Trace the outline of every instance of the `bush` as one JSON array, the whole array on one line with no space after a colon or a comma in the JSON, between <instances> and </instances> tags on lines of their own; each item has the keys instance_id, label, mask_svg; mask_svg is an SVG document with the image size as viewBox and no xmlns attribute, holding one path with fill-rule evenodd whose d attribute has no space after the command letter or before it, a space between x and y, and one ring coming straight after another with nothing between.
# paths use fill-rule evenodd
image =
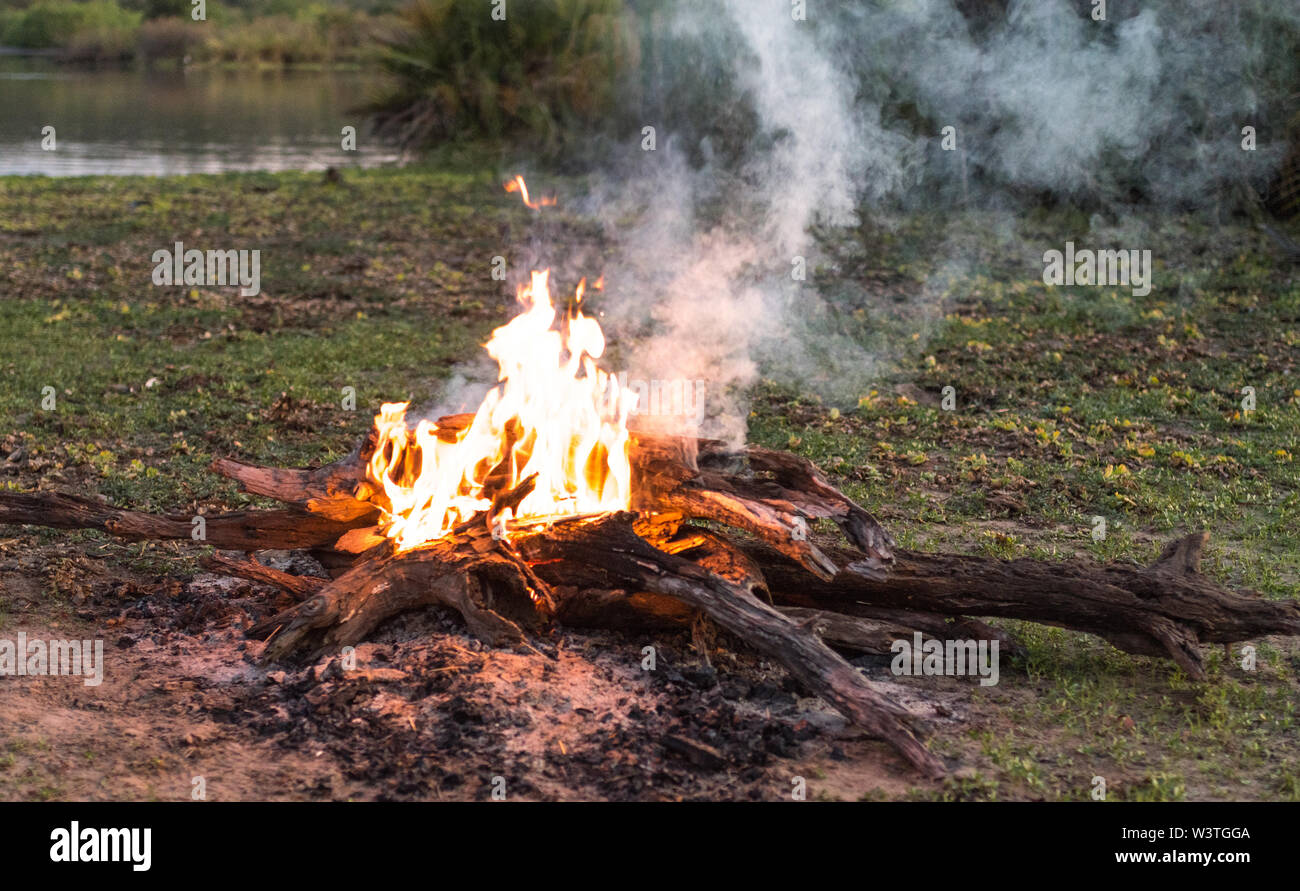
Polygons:
<instances>
[{"instance_id":1,"label":"bush","mask_svg":"<svg viewBox=\"0 0 1300 891\"><path fill-rule=\"evenodd\" d=\"M136 35L142 17L140 13L123 10L111 2L94 2L85 5L81 24L65 46L66 57L74 61L120 61L130 59L134 54Z\"/></svg>"},{"instance_id":2,"label":"bush","mask_svg":"<svg viewBox=\"0 0 1300 891\"><path fill-rule=\"evenodd\" d=\"M40 2L10 20L2 41L7 45L30 49L48 49L66 45L81 27L85 18L87 4L67 2Z\"/></svg>"},{"instance_id":3,"label":"bush","mask_svg":"<svg viewBox=\"0 0 1300 891\"><path fill-rule=\"evenodd\" d=\"M199 30L200 26L181 18L160 18L144 22L138 30L136 44L139 57L147 63L163 60L184 60L202 40L202 35Z\"/></svg>"},{"instance_id":4,"label":"bush","mask_svg":"<svg viewBox=\"0 0 1300 891\"><path fill-rule=\"evenodd\" d=\"M373 50L374 19L362 11L334 4L289 2L261 4L256 9L210 3L207 23L191 22L189 0L121 0L132 8L126 10L112 0L73 2L69 0L39 0L27 10L0 10L0 43L33 49L61 48L69 61L125 60L137 55L147 62L191 56L196 60L250 64L286 64L360 60ZM281 5L287 12L274 11Z\"/></svg>"},{"instance_id":5,"label":"bush","mask_svg":"<svg viewBox=\"0 0 1300 891\"><path fill-rule=\"evenodd\" d=\"M330 59L329 49L322 34L313 21L278 15L243 23L231 23L214 32L205 45L205 54L218 61L283 65L308 62L321 62Z\"/></svg>"},{"instance_id":6,"label":"bush","mask_svg":"<svg viewBox=\"0 0 1300 891\"><path fill-rule=\"evenodd\" d=\"M93 0L85 3L61 2L38 2L24 11L13 11L4 18L4 30L0 36L4 44L31 49L63 48L70 59L84 61L93 61L128 58L132 55L135 34L142 17L140 13L123 9L111 0Z\"/></svg>"},{"instance_id":7,"label":"bush","mask_svg":"<svg viewBox=\"0 0 1300 891\"><path fill-rule=\"evenodd\" d=\"M636 25L619 0L540 0L512 5L507 21L492 21L479 0L419 0L403 12L401 29L383 39L382 66L391 82L387 92L368 106L381 132L411 146L476 138L525 139L540 153L555 152L585 138L615 111L619 85L639 61Z\"/></svg>"}]
</instances>

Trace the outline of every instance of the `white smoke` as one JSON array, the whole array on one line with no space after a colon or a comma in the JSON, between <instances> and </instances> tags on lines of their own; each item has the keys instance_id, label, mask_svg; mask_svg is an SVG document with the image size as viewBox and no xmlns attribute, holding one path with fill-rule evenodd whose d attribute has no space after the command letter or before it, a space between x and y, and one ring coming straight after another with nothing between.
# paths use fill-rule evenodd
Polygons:
<instances>
[{"instance_id":1,"label":"white smoke","mask_svg":"<svg viewBox=\"0 0 1300 891\"><path fill-rule=\"evenodd\" d=\"M888 226L887 206L915 206L919 186L947 177L947 195L967 198L966 168L984 172L983 202L1012 211L1035 189L1119 201L1126 185L1106 179L1112 159L1139 163L1144 184L1156 198L1199 204L1229 164L1240 162L1235 126L1205 132L1258 111L1238 72L1260 61L1261 48L1242 38L1224 4L1193 2L1110 3L1112 22L1100 24L1067 0L1014 0L990 33L977 36L950 0L844 4L832 10L818 0L807 0L807 21L795 20L791 0L722 0L712 4L677 3L664 26L724 51L733 64L734 84L759 119L759 143L738 168L710 162L710 143L695 147L704 164L687 163L688 147L661 131L655 152L632 148L626 161L594 188L589 207L604 223L619 253L608 269L605 325L620 335L623 362L634 377L704 379L709 396L705 434L737 439L745 436L748 392L762 374L840 402L868 387L881 357L837 329L817 287L818 250L809 228L853 227L863 209ZM918 317L936 317L945 281L960 273L966 258L955 243L933 262L940 279L920 288ZM887 119L886 109L905 94L936 132L918 135L915 126ZM935 162L940 128L954 126L961 151ZM1264 171L1277 159L1274 147L1251 158ZM1300 23L1300 3L1288 12L1280 0L1277 13ZM801 257L808 280L791 277Z\"/></svg>"}]
</instances>

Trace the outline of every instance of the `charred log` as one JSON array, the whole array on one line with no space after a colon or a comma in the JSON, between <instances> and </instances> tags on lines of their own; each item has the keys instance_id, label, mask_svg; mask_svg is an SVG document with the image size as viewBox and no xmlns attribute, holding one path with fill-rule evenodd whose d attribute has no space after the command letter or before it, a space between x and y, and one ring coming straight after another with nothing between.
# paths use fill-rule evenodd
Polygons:
<instances>
[{"instance_id":1,"label":"charred log","mask_svg":"<svg viewBox=\"0 0 1300 891\"><path fill-rule=\"evenodd\" d=\"M882 581L844 570L831 583L810 578L785 556L761 544L746 545L746 550L763 569L779 604L868 616L873 609L889 607L937 614L1017 618L1097 634L1126 652L1171 658L1193 678L1204 679L1205 671L1199 644L1239 642L1270 634L1300 634L1300 603L1267 601L1254 592L1230 592L1199 572L1199 562L1208 533L1201 532L1171 542L1152 566L1099 565L1076 561L1049 564L1027 559L1007 561L975 556L898 552L888 577ZM843 560L852 555L832 551Z\"/></svg>"}]
</instances>

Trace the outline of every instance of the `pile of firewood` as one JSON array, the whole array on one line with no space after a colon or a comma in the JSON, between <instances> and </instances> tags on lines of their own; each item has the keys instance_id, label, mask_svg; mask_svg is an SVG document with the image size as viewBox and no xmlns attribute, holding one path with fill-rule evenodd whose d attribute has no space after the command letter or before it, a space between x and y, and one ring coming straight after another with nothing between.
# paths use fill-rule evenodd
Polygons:
<instances>
[{"instance_id":1,"label":"pile of firewood","mask_svg":"<svg viewBox=\"0 0 1300 891\"><path fill-rule=\"evenodd\" d=\"M330 571L333 580L288 575L251 560L209 556L208 568L278 586L300 602L248 631L267 642L262 659L273 661L358 643L391 615L431 605L449 606L462 616L470 632L493 646L520 642L547 623L649 630L689 625L702 614L786 667L791 674L866 731L889 742L919 771L936 778L948 769L918 738L925 728L919 717L875 691L838 651L889 653L893 641L914 637L1000 640L1003 651L1016 651L1014 640L975 617L1011 617L1095 633L1126 652L1171 658L1193 678L1204 679L1201 645L1245 641L1269 634L1300 634L1300 604L1267 601L1253 593L1228 591L1197 572L1206 532L1173 541L1151 567L999 559L902 551L869 513L838 492L812 463L790 454L759 448L731 450L714 441L635 433L631 450L635 501L630 512L566 518L547 524L516 524L503 536L495 514L518 503L530 481L494 497L492 508L426 545L399 553L379 529L385 503L366 471L378 438L375 430L344 460L313 470L273 469L218 459L212 468L252 493L280 501L286 508L206 516L205 543L222 550L309 549ZM127 539L191 539L192 519L118 509L94 500L56 493L0 493L0 523L100 529ZM833 519L853 549L817 545L810 534L810 521ZM455 434L469 418L458 416L439 420L439 430ZM729 537L720 526L745 533Z\"/></svg>"}]
</instances>

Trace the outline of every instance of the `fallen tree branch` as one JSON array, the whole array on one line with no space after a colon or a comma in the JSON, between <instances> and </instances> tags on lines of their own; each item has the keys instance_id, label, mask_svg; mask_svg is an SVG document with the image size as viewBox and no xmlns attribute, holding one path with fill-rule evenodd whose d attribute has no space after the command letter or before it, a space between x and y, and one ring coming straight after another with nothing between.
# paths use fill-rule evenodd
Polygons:
<instances>
[{"instance_id":1,"label":"fallen tree branch","mask_svg":"<svg viewBox=\"0 0 1300 891\"><path fill-rule=\"evenodd\" d=\"M785 556L758 542L744 547L762 569L779 604L853 614L888 607L940 614L1018 618L1097 634L1125 652L1170 657L1193 678L1205 679L1204 663L1197 644L1238 642L1270 634L1300 634L1300 603L1267 601L1253 592L1237 593L1223 588L1198 572L1201 551L1209 535L1203 532L1172 541L1152 566L1099 565L1075 561L1049 564L1027 559L1007 561L977 556L946 555L899 551L887 579L878 580L845 570L830 582L810 578ZM839 559L850 559L851 553L832 551Z\"/></svg>"},{"instance_id":2,"label":"fallen tree branch","mask_svg":"<svg viewBox=\"0 0 1300 891\"><path fill-rule=\"evenodd\" d=\"M280 588L300 600L308 598L328 583L326 579L309 576L296 576L264 565L254 560L237 561L225 558L218 554L212 554L200 559L200 565L213 572L239 577Z\"/></svg>"},{"instance_id":3,"label":"fallen tree branch","mask_svg":"<svg viewBox=\"0 0 1300 891\"><path fill-rule=\"evenodd\" d=\"M98 529L128 540L189 540L227 550L297 549L332 545L359 521L342 522L291 510L245 511L203 516L202 537L196 537L195 516L153 514L113 507L105 502L66 494L42 492L30 493L0 492L0 523L74 529Z\"/></svg>"},{"instance_id":4,"label":"fallen tree branch","mask_svg":"<svg viewBox=\"0 0 1300 891\"><path fill-rule=\"evenodd\" d=\"M857 671L807 629L787 619L760 599L761 578L738 584L691 561L654 548L634 532L632 514L615 514L600 517L562 520L548 526L518 530L512 536L513 547L543 580L568 586L554 593L586 587L608 590L629 587L670 597L698 610L751 645L783 664L796 678L869 733L890 743L915 767L931 778L945 774L945 767L912 733L920 719L876 693ZM250 636L272 634L263 659L280 660L297 649L322 650L360 641L383 619L414 607L440 603L462 613L472 633L495 646L523 639L518 626L496 613L492 592L502 581L501 572L516 572L514 587L529 590L529 580L494 548L480 549L473 537L440 540L402 553L388 553L358 565L305 602L249 630Z\"/></svg>"}]
</instances>

